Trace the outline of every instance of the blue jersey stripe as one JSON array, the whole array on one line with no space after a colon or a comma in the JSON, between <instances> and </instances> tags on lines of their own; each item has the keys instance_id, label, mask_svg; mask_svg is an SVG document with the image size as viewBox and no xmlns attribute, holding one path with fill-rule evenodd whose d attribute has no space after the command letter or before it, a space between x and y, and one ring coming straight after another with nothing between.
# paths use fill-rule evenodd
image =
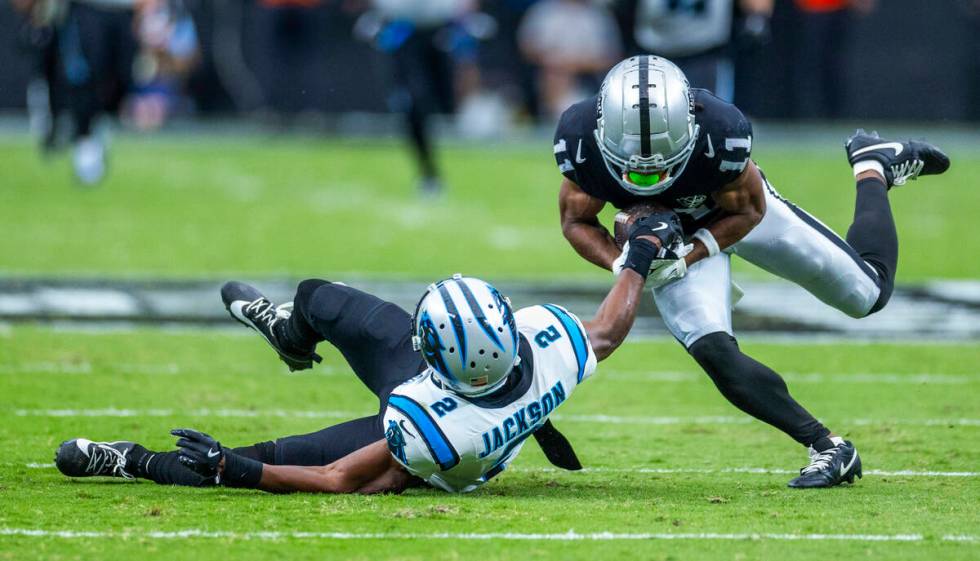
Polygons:
<instances>
[{"instance_id":1,"label":"blue jersey stripe","mask_svg":"<svg viewBox=\"0 0 980 561\"><path fill-rule=\"evenodd\" d=\"M417 429L433 457L439 465L441 470L445 471L455 466L460 460L458 454L440 428L424 408L412 399L399 395L391 395L387 403L406 415Z\"/></svg>"},{"instance_id":2,"label":"blue jersey stripe","mask_svg":"<svg viewBox=\"0 0 980 561\"><path fill-rule=\"evenodd\" d=\"M585 335L575 320L566 312L557 306L550 304L542 305L555 316L560 322L568 335L576 357L578 365L578 369L577 382L581 382L583 378L588 358L588 347Z\"/></svg>"}]
</instances>

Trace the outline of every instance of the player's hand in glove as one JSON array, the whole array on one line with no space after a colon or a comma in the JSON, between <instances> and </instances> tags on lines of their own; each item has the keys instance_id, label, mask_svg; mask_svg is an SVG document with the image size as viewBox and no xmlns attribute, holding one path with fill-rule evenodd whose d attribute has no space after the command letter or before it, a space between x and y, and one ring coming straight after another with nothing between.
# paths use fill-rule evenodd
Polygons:
<instances>
[{"instance_id":1,"label":"player's hand in glove","mask_svg":"<svg viewBox=\"0 0 980 561\"><path fill-rule=\"evenodd\" d=\"M192 429L175 429L170 431L173 436L180 437L176 444L179 449L178 461L183 465L203 476L219 478L225 453L220 443L209 435Z\"/></svg>"},{"instance_id":2,"label":"player's hand in glove","mask_svg":"<svg viewBox=\"0 0 980 561\"><path fill-rule=\"evenodd\" d=\"M683 257L691 248L684 244L682 228L679 217L671 211L653 213L637 221L630 229L628 242L624 246L624 259L621 267L633 269L652 282L652 286L657 287L684 276L686 272L686 264ZM656 239L659 243L651 241L651 237Z\"/></svg>"},{"instance_id":3,"label":"player's hand in glove","mask_svg":"<svg viewBox=\"0 0 980 561\"><path fill-rule=\"evenodd\" d=\"M193 429L173 429L170 434L179 437L177 444L179 451L178 462L205 477L214 477L216 483L228 486L252 488L257 487L261 480L263 468L262 462L237 454L229 449L223 448L219 442L209 435Z\"/></svg>"},{"instance_id":4,"label":"player's hand in glove","mask_svg":"<svg viewBox=\"0 0 980 561\"><path fill-rule=\"evenodd\" d=\"M665 257L671 254L675 254L672 249L683 243L683 233L680 219L674 211L664 211L654 213L639 219L630 227L628 241L634 241L643 236L651 236L657 238L660 242L661 253L658 257Z\"/></svg>"}]
</instances>

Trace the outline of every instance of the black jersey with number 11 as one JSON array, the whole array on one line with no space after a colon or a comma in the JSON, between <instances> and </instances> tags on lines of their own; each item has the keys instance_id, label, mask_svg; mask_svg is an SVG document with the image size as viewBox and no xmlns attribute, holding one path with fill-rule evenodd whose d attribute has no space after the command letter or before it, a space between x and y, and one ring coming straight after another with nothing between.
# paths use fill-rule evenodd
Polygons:
<instances>
[{"instance_id":1,"label":"black jersey with number 11","mask_svg":"<svg viewBox=\"0 0 980 561\"><path fill-rule=\"evenodd\" d=\"M645 200L654 200L674 209L681 217L685 232L690 233L711 219L717 210L711 195L733 181L742 173L750 158L752 141L752 126L738 108L702 89L692 89L695 111L695 120L700 129L694 150L686 167L673 184L664 192L651 197L643 197L626 191L610 173L599 152L595 135L598 114L597 97L589 98L571 106L562 114L555 135L554 154L561 173L588 194L621 209Z\"/></svg>"}]
</instances>

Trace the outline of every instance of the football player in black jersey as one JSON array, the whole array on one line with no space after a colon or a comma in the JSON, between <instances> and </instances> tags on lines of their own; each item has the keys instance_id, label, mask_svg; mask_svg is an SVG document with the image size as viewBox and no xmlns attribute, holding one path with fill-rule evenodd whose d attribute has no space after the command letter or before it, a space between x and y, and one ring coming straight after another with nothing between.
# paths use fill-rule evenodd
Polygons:
<instances>
[{"instance_id":1,"label":"football player in black jersey","mask_svg":"<svg viewBox=\"0 0 980 561\"><path fill-rule=\"evenodd\" d=\"M809 449L810 463L788 484L792 487L830 487L861 476L861 463L853 444L835 435L793 399L780 375L741 352L733 335L730 254L736 254L763 269L798 284L829 305L857 319L880 310L891 296L898 258L897 237L887 195L890 189L922 175L943 173L950 161L939 149L927 143L887 141L859 129L844 145L857 182L856 215L845 239L778 194L751 158L752 126L739 109L704 90L691 88L683 73L667 59L643 55L623 60L608 73L597 96L571 106L562 115L555 136L554 153L563 178L559 196L562 231L569 242L586 260L618 274L624 255L597 217L607 203L621 209L649 199L671 208L680 216L680 226L665 212L662 227L677 230L688 241L654 262L650 276L655 302L668 328L709 375L723 395L743 411L778 428Z\"/></svg>"}]
</instances>

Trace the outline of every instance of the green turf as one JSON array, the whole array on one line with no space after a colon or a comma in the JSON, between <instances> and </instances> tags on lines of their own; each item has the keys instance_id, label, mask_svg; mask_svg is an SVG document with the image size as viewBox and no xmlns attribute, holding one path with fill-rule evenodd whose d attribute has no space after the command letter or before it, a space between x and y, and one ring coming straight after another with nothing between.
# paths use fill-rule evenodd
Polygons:
<instances>
[{"instance_id":1,"label":"green turf","mask_svg":"<svg viewBox=\"0 0 980 561\"><path fill-rule=\"evenodd\" d=\"M151 447L168 447L170 427L189 425L207 430L232 446L316 429L342 419L270 415L274 410L371 412L375 405L335 352L325 348L325 363L310 373L290 376L260 341L243 330L225 331L82 333L19 326L0 334L0 442L5 452L0 468L0 528L129 532L130 538L70 540L50 537L0 537L0 559L56 558L70 559L154 557L208 559L266 558L441 559L790 559L977 559L980 543L943 543L944 534L978 535L979 479L869 475L853 487L806 493L785 488L787 475L704 473L659 474L612 471L570 474L541 471L548 464L532 442L510 469L475 493L459 497L432 490L413 490L400 497L275 496L246 490L167 488L148 483L66 479L51 469L29 469L25 464L50 462L55 447L65 438L83 436L98 439L134 438ZM857 442L867 470L978 471L980 426L954 424L924 425L926 419L980 419L980 348L967 345L796 345L747 342L746 350L789 376L794 395L838 431ZM774 430L758 423L649 425L639 422L648 417L743 417L726 403L675 343L635 341L619 351L560 410L558 424L576 444L585 465L594 468L722 469L727 467L796 468L804 461L803 450ZM287 538L273 542L238 538L146 540L145 532L189 529L246 533L264 531L419 533L455 532L588 533L922 534L919 543L732 541L547 542L468 542L426 539L338 541ZM53 417L32 415L37 409L169 409L162 416L108 417ZM256 411L256 417L205 417L201 408ZM620 424L586 422L577 416L599 414L627 418ZM869 383L872 374L887 375L888 383ZM834 380L818 384L815 373Z\"/></svg>"},{"instance_id":2,"label":"green turf","mask_svg":"<svg viewBox=\"0 0 980 561\"><path fill-rule=\"evenodd\" d=\"M0 139L3 185L0 191L0 256L0 272L23 275L166 276L278 275L301 276L348 272L433 278L459 271L491 277L605 277L577 257L560 234L557 209L558 176L549 143L499 147L447 146L440 154L450 191L440 202L420 200L413 189L414 171L401 144L390 142L345 142L298 138L145 138L123 135L113 145L110 179L96 190L75 187L66 158L42 160L27 140ZM904 188L892 198L902 237L899 283L937 277L980 278L980 260L963 258L980 253L980 238L974 235L974 217L980 198L972 179L980 173L980 160L975 153L954 153L954 166L946 177L927 179ZM853 213L853 188L849 168L836 145L819 152L789 150L761 139L753 155L779 190L843 234Z\"/></svg>"}]
</instances>

